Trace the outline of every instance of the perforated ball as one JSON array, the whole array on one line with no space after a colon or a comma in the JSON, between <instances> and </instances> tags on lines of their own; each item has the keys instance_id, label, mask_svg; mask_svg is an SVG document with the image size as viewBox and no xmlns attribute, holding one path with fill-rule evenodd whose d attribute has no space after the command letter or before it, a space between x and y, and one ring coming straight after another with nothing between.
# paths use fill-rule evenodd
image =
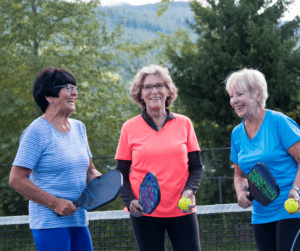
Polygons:
<instances>
[{"instance_id":1,"label":"perforated ball","mask_svg":"<svg viewBox=\"0 0 300 251\"><path fill-rule=\"evenodd\" d=\"M290 198L286 200L284 204L284 206L287 211L287 212L292 213L296 212L297 211L299 207L299 203L292 198Z\"/></svg>"},{"instance_id":2,"label":"perforated ball","mask_svg":"<svg viewBox=\"0 0 300 251\"><path fill-rule=\"evenodd\" d=\"M189 209L188 205L192 204L192 202L189 198L183 197L179 200L179 201L178 205L180 209L185 210L189 210Z\"/></svg>"}]
</instances>

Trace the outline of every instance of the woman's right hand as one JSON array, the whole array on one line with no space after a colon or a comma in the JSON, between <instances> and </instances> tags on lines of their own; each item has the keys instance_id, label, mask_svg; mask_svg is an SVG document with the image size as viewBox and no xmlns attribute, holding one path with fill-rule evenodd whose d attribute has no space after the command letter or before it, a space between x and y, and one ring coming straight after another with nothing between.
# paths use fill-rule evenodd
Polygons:
<instances>
[{"instance_id":1,"label":"woman's right hand","mask_svg":"<svg viewBox=\"0 0 300 251\"><path fill-rule=\"evenodd\" d=\"M57 199L54 206L53 210L59 215L64 216L69 216L75 213L78 209L72 202L72 201L65 199L61 198L57 198Z\"/></svg>"},{"instance_id":2,"label":"woman's right hand","mask_svg":"<svg viewBox=\"0 0 300 251\"><path fill-rule=\"evenodd\" d=\"M245 209L251 206L252 206L253 202L252 201L248 199L248 197L250 194L250 192L248 191L242 191L239 193L238 200L238 205L243 208Z\"/></svg>"},{"instance_id":3,"label":"woman's right hand","mask_svg":"<svg viewBox=\"0 0 300 251\"><path fill-rule=\"evenodd\" d=\"M144 208L140 205L138 200L132 200L129 208L130 214L136 217L140 217L144 214L143 209Z\"/></svg>"},{"instance_id":4,"label":"woman's right hand","mask_svg":"<svg viewBox=\"0 0 300 251\"><path fill-rule=\"evenodd\" d=\"M250 193L248 190L248 182L247 177L243 171L240 168L238 164L234 163L235 174L234 177L234 183L239 206L245 209L251 206L252 206L253 202L250 200L248 198L250 194Z\"/></svg>"}]
</instances>

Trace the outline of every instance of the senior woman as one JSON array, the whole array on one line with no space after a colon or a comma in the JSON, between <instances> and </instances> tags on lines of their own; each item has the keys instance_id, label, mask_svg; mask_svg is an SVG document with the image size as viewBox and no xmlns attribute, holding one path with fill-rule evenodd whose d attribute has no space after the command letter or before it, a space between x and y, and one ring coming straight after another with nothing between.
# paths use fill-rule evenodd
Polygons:
<instances>
[{"instance_id":1,"label":"senior woman","mask_svg":"<svg viewBox=\"0 0 300 251\"><path fill-rule=\"evenodd\" d=\"M243 69L230 75L226 81L226 89L230 96L230 103L239 117L243 119L242 123L237 126L233 131L231 137L231 160L234 164L235 171L234 182L239 206L246 208L253 204L252 221L254 234L257 246L259 251L289 250L293 251L300 250L300 219L299 208L294 214L288 214L284 207L284 202L289 198L293 198L299 202L300 173L299 169L300 157L300 130L297 124L290 118L280 112L267 109L265 107L268 96L267 89L267 84L264 75L259 71L252 69ZM263 206L255 200L253 202L248 199L248 184L246 176L257 162L263 162L269 169L275 178L280 188L280 196L268 206Z\"/></svg>"},{"instance_id":2,"label":"senior woman","mask_svg":"<svg viewBox=\"0 0 300 251\"><path fill-rule=\"evenodd\" d=\"M38 251L92 251L91 239L87 225L87 219L85 210L75 207L72 202L79 196L88 182L101 175L94 166L91 153L88 144L84 123L68 117L75 111L75 103L78 97L76 82L74 76L65 69L58 69L50 67L42 71L35 79L33 89L34 99L44 114L35 120L26 128L21 137L19 148L12 167L9 179L9 185L29 201L29 207L30 225Z\"/></svg>"},{"instance_id":3,"label":"senior woman","mask_svg":"<svg viewBox=\"0 0 300 251\"><path fill-rule=\"evenodd\" d=\"M142 114L129 120L123 125L115 158L117 159L117 168L123 175L124 181L121 193L121 198L126 206L125 210L129 211L132 225L138 246L140 251L165 251L164 242L165 231L168 232L174 251L200 250L200 242L198 222L195 211L195 194L200 184L202 169L200 150L191 120L181 114L171 113L167 108L177 97L177 89L170 76L167 68L154 65L143 67L137 74L130 88L131 98L143 108ZM142 212L143 208L139 203L139 187L147 172L154 172L157 177L161 191L161 201L152 214L147 215ZM188 210L181 210L176 206L181 197L189 197L192 202Z\"/></svg>"}]
</instances>

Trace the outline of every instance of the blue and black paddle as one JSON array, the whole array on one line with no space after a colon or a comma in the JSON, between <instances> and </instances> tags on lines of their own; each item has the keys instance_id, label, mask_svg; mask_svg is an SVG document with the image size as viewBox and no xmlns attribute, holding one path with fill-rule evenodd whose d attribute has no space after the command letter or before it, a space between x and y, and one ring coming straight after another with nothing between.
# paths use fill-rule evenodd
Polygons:
<instances>
[{"instance_id":1,"label":"blue and black paddle","mask_svg":"<svg viewBox=\"0 0 300 251\"><path fill-rule=\"evenodd\" d=\"M84 189L82 193L77 200L72 203L77 207L82 207L88 211L92 211L113 201L118 195L123 184L123 178L120 172L116 170L112 170L95 179L88 184Z\"/></svg>"},{"instance_id":2,"label":"blue and black paddle","mask_svg":"<svg viewBox=\"0 0 300 251\"><path fill-rule=\"evenodd\" d=\"M248 199L252 201L253 199L257 201L264 206L267 206L272 202L279 196L280 192L279 186L278 185L274 177L265 164L261 163L257 163L252 169L248 175L247 176L249 186L248 191L250 191L250 196L249 194Z\"/></svg>"},{"instance_id":3,"label":"blue and black paddle","mask_svg":"<svg viewBox=\"0 0 300 251\"><path fill-rule=\"evenodd\" d=\"M139 204L143 207L143 211L147 214L151 214L153 212L160 202L161 197L161 193L158 181L156 175L152 172L148 172L144 178L140 186L139 193Z\"/></svg>"}]
</instances>

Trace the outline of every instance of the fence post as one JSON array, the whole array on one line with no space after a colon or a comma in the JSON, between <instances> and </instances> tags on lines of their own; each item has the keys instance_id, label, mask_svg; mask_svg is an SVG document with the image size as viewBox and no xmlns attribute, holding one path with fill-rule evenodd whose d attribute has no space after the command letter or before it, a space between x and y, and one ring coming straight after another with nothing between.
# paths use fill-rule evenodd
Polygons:
<instances>
[{"instance_id":1,"label":"fence post","mask_svg":"<svg viewBox=\"0 0 300 251\"><path fill-rule=\"evenodd\" d=\"M222 177L218 176L218 182L219 188L219 192L220 204L222 204L222 195L221 182L221 178Z\"/></svg>"}]
</instances>

